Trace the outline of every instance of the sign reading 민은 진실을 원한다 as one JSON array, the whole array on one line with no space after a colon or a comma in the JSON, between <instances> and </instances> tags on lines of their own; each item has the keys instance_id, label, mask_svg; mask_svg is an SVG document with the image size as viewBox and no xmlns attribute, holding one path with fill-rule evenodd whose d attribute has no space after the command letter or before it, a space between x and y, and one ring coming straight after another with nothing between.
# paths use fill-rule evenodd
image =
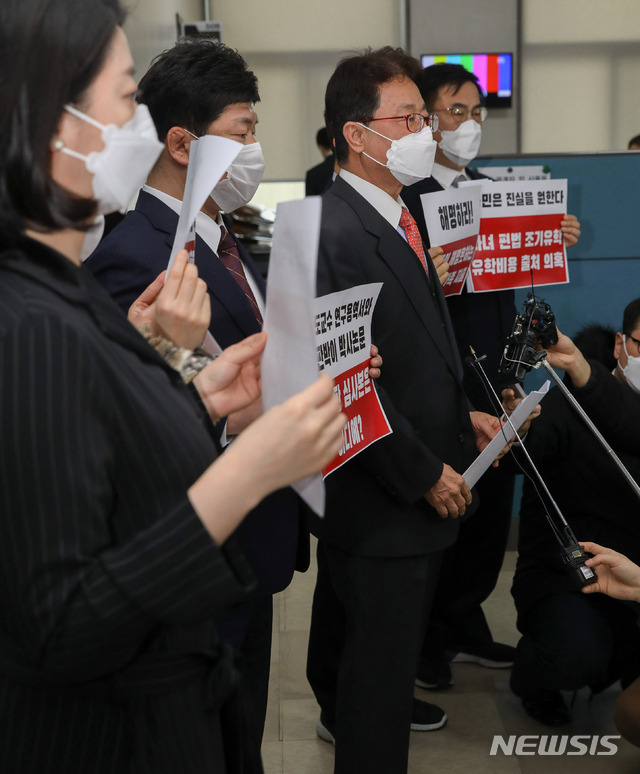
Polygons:
<instances>
[{"instance_id":1,"label":"sign reading \ubbfc\uc740 \uc9c4\uc2e4\uc744 \uc6d0\ud55c\ub2e4","mask_svg":"<svg viewBox=\"0 0 640 774\"><path fill-rule=\"evenodd\" d=\"M449 264L449 275L443 287L444 296L458 295L462 292L470 264L476 251L477 239L481 221L481 191L479 185L463 188L453 187L440 191L422 194L421 201L431 245L442 246L445 261Z\"/></svg>"},{"instance_id":2,"label":"sign reading \ubbfc\uc740 \uc9c4\uc2e4\uc744 \uc6d0\ud55c\ub2e4","mask_svg":"<svg viewBox=\"0 0 640 774\"><path fill-rule=\"evenodd\" d=\"M330 373L335 383L334 390L340 399L341 407L348 420L343 432L343 444L337 456L322 472L325 477L376 441L391 433L391 428L369 375L369 367L371 343L371 320L382 283L372 283L329 294L315 299L315 328L318 369Z\"/></svg>"},{"instance_id":3,"label":"sign reading \ubbfc\uc740 \uc9c4\uc2e4\uc744 \uc6d0\ud55c\ub2e4","mask_svg":"<svg viewBox=\"0 0 640 774\"><path fill-rule=\"evenodd\" d=\"M567 180L522 181L513 182L471 181L460 184L460 188L482 187L482 216L476 251L468 275L468 289L477 292L530 287L533 282L536 286L569 283L568 266L561 223L567 211Z\"/></svg>"}]
</instances>

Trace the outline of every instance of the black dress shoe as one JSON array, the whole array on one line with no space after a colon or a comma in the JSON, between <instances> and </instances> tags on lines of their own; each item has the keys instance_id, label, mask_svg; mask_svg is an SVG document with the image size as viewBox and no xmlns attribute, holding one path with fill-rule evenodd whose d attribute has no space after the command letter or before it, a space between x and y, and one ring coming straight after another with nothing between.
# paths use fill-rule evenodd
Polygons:
<instances>
[{"instance_id":1,"label":"black dress shoe","mask_svg":"<svg viewBox=\"0 0 640 774\"><path fill-rule=\"evenodd\" d=\"M522 706L527 714L538 722L548 726L558 726L568 723L572 718L560 691L548 689L527 690L514 679L514 673L511 674L510 687L513 693L521 699Z\"/></svg>"},{"instance_id":2,"label":"black dress shoe","mask_svg":"<svg viewBox=\"0 0 640 774\"><path fill-rule=\"evenodd\" d=\"M568 709L560 691L556 690L543 690L536 693L521 698L522 706L530 717L543 724L549 726L558 726L568 723L571 719L571 715Z\"/></svg>"}]
</instances>

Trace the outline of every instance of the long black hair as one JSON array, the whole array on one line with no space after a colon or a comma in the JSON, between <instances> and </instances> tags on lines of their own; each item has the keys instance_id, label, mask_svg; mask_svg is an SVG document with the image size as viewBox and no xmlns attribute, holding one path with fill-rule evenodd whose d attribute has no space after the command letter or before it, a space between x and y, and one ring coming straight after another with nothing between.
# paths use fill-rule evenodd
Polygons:
<instances>
[{"instance_id":1,"label":"long black hair","mask_svg":"<svg viewBox=\"0 0 640 774\"><path fill-rule=\"evenodd\" d=\"M43 231L76 228L95 214L96 201L76 196L54 182L50 175L52 141L56 134L65 103L81 103L83 94L101 69L118 26L123 24L126 12L117 0L3 0L0 4L0 148L0 236L5 242L14 240L27 228Z\"/></svg>"}]
</instances>

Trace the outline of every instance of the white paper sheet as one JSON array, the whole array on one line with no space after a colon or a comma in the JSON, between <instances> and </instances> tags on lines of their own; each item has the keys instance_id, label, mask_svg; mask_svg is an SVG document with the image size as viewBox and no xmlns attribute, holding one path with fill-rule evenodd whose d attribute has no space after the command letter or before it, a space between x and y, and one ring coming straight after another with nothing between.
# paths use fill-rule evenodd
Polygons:
<instances>
[{"instance_id":1,"label":"white paper sheet","mask_svg":"<svg viewBox=\"0 0 640 774\"><path fill-rule=\"evenodd\" d=\"M178 252L188 244L197 214L202 208L215 185L219 181L244 145L229 139L213 135L205 135L198 140L191 140L189 162L182 205L175 237L167 269L168 275Z\"/></svg>"},{"instance_id":2,"label":"white paper sheet","mask_svg":"<svg viewBox=\"0 0 640 774\"><path fill-rule=\"evenodd\" d=\"M550 383L548 379L539 390L535 390L528 394L518 405L510 417L510 421L504 425L504 432L499 432L462 475L469 487L473 487L495 460L507 441L514 437L514 427L517 432L535 406L539 404L549 390Z\"/></svg>"},{"instance_id":3,"label":"white paper sheet","mask_svg":"<svg viewBox=\"0 0 640 774\"><path fill-rule=\"evenodd\" d=\"M317 263L321 209L321 197L308 197L302 200L278 204L269 265L269 277L264 329L268 331L268 339L261 365L262 397L265 410L281 403L316 380L318 375L315 333L315 307ZM303 500L320 516L324 515L325 493L322 476L318 473L296 482L293 487Z\"/></svg>"}]
</instances>

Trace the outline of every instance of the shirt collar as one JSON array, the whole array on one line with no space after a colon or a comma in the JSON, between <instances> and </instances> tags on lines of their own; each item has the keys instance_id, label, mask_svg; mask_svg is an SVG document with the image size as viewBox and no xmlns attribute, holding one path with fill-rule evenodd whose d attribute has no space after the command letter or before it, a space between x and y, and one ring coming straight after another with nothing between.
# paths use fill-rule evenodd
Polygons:
<instances>
[{"instance_id":1,"label":"shirt collar","mask_svg":"<svg viewBox=\"0 0 640 774\"><path fill-rule=\"evenodd\" d=\"M450 188L456 178L462 175L467 179L469 179L466 169L460 170L453 169L436 162L433 165L431 176L445 189Z\"/></svg>"},{"instance_id":2,"label":"shirt collar","mask_svg":"<svg viewBox=\"0 0 640 774\"><path fill-rule=\"evenodd\" d=\"M211 250L217 255L218 248L221 238L221 228L222 222L220 214L216 220L215 220L200 210L196 218L196 232L204 241ZM182 201L160 190L145 185L142 190L154 196L180 216L182 206Z\"/></svg>"},{"instance_id":3,"label":"shirt collar","mask_svg":"<svg viewBox=\"0 0 640 774\"><path fill-rule=\"evenodd\" d=\"M374 184L342 168L339 175L344 181L350 185L362 196L366 199L369 203L383 218L389 222L394 229L398 228L402 210L404 204L400 198L395 199L388 194L382 189Z\"/></svg>"}]
</instances>

